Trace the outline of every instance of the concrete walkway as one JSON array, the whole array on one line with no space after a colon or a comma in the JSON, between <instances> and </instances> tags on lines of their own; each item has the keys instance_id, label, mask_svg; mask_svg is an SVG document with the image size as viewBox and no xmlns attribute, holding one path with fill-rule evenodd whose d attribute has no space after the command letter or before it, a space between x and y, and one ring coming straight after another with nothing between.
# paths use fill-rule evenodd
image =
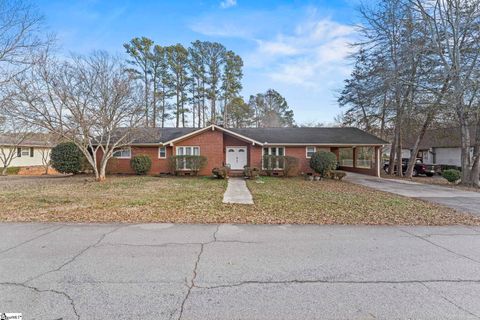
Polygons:
<instances>
[{"instance_id":1,"label":"concrete walkway","mask_svg":"<svg viewBox=\"0 0 480 320\"><path fill-rule=\"evenodd\" d=\"M223 203L240 204L254 204L252 196L246 185L245 179L240 178L229 178L228 183L227 189L224 194Z\"/></svg>"},{"instance_id":2,"label":"concrete walkway","mask_svg":"<svg viewBox=\"0 0 480 320\"><path fill-rule=\"evenodd\" d=\"M432 319L480 319L480 228L460 226L438 227L417 227L277 225L74 224L0 223L0 312L21 312L24 319L56 319L73 320L102 319L183 320L206 319L228 320L251 319L265 320L270 319L294 320L301 319Z\"/></svg>"},{"instance_id":3,"label":"concrete walkway","mask_svg":"<svg viewBox=\"0 0 480 320\"><path fill-rule=\"evenodd\" d=\"M408 197L421 199L455 209L459 211L469 213L480 216L480 192L473 192L435 185L431 185L407 181L381 178L353 173L348 172L345 180L347 181L380 190Z\"/></svg>"}]
</instances>

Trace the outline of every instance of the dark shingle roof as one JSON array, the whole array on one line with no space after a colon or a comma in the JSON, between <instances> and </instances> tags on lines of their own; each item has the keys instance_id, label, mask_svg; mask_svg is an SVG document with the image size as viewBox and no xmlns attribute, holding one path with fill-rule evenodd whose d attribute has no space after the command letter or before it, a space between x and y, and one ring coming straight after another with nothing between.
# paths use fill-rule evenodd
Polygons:
<instances>
[{"instance_id":1,"label":"dark shingle roof","mask_svg":"<svg viewBox=\"0 0 480 320\"><path fill-rule=\"evenodd\" d=\"M450 148L461 147L461 133L459 127L449 127L445 128L440 128L427 130L420 145L420 149L439 148ZM413 135L405 137L404 146L406 148L413 148L415 141L417 137ZM470 127L471 146L474 146L475 142L475 127Z\"/></svg>"},{"instance_id":2,"label":"dark shingle roof","mask_svg":"<svg viewBox=\"0 0 480 320\"><path fill-rule=\"evenodd\" d=\"M226 128L228 130L261 143L280 144L341 144L352 145L363 144L380 145L389 144L385 141L380 139L375 136L356 128L330 128L320 127L318 128ZM200 129L194 128L140 128L132 130L133 140L133 144L148 144L163 143L183 136Z\"/></svg>"},{"instance_id":3,"label":"dark shingle roof","mask_svg":"<svg viewBox=\"0 0 480 320\"><path fill-rule=\"evenodd\" d=\"M26 147L53 147L55 144L55 140L51 136L47 134L37 133L32 133L23 139L23 141L21 136L10 134L0 134L0 146L14 146L16 145ZM21 143L19 145L18 142L19 140L22 140Z\"/></svg>"},{"instance_id":4,"label":"dark shingle roof","mask_svg":"<svg viewBox=\"0 0 480 320\"><path fill-rule=\"evenodd\" d=\"M375 144L381 145L389 143L371 134L356 128L346 127L325 127L305 128L301 127L299 128L244 128L240 129L236 128L228 129L229 130L247 137L262 143L266 142L271 143L283 143L287 144L291 143L306 144Z\"/></svg>"}]
</instances>

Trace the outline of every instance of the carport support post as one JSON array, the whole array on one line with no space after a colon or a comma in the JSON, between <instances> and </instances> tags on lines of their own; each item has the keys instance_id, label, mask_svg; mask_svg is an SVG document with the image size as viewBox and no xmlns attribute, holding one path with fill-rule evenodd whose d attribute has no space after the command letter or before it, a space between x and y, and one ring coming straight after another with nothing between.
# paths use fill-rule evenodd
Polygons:
<instances>
[{"instance_id":1,"label":"carport support post","mask_svg":"<svg viewBox=\"0 0 480 320\"><path fill-rule=\"evenodd\" d=\"M357 147L355 146L352 147L353 151L352 153L353 155L353 162L352 167L355 168L356 168L357 151Z\"/></svg>"},{"instance_id":2,"label":"carport support post","mask_svg":"<svg viewBox=\"0 0 480 320\"><path fill-rule=\"evenodd\" d=\"M381 152L382 148L380 147L375 147L375 156L376 172L376 176L379 177L380 177L381 163Z\"/></svg>"}]
</instances>

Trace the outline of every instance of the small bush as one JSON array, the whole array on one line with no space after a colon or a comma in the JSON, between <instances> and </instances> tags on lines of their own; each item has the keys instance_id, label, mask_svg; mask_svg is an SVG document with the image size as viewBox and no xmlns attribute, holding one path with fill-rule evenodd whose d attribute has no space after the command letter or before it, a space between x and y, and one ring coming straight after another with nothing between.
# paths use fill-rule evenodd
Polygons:
<instances>
[{"instance_id":1,"label":"small bush","mask_svg":"<svg viewBox=\"0 0 480 320\"><path fill-rule=\"evenodd\" d=\"M346 175L346 172L339 170L333 170L328 173L329 178L334 179L342 180Z\"/></svg>"},{"instance_id":2,"label":"small bush","mask_svg":"<svg viewBox=\"0 0 480 320\"><path fill-rule=\"evenodd\" d=\"M216 167L212 169L212 173L216 178L221 179L225 179L228 177L229 167L225 166L221 167Z\"/></svg>"},{"instance_id":3,"label":"small bush","mask_svg":"<svg viewBox=\"0 0 480 320\"><path fill-rule=\"evenodd\" d=\"M256 167L252 167L246 166L244 168L244 173L245 177L252 179L253 179L257 178L260 174L260 169Z\"/></svg>"},{"instance_id":4,"label":"small bush","mask_svg":"<svg viewBox=\"0 0 480 320\"><path fill-rule=\"evenodd\" d=\"M20 167L8 167L7 170L7 175L17 175L19 173L20 169Z\"/></svg>"},{"instance_id":5,"label":"small bush","mask_svg":"<svg viewBox=\"0 0 480 320\"><path fill-rule=\"evenodd\" d=\"M263 167L265 172L268 176L272 176L274 171L276 170L280 170L284 169L285 161L285 156L268 155L264 155L263 158Z\"/></svg>"},{"instance_id":6,"label":"small bush","mask_svg":"<svg viewBox=\"0 0 480 320\"><path fill-rule=\"evenodd\" d=\"M322 177L326 177L329 172L336 169L337 165L337 159L335 154L331 152L322 151L318 151L311 156L310 163L310 167L317 173Z\"/></svg>"},{"instance_id":7,"label":"small bush","mask_svg":"<svg viewBox=\"0 0 480 320\"><path fill-rule=\"evenodd\" d=\"M173 156L169 158L169 163L171 171L175 173L179 171L190 171L196 174L203 168L204 168L207 163L207 159L205 156L189 155L179 155L177 156Z\"/></svg>"},{"instance_id":8,"label":"small bush","mask_svg":"<svg viewBox=\"0 0 480 320\"><path fill-rule=\"evenodd\" d=\"M82 171L84 166L84 155L80 150L74 143L70 142L61 143L56 146L51 150L50 159L50 163L53 168L59 172L64 173L69 173L76 174Z\"/></svg>"},{"instance_id":9,"label":"small bush","mask_svg":"<svg viewBox=\"0 0 480 320\"><path fill-rule=\"evenodd\" d=\"M459 170L453 169L447 169L449 170L444 170L442 173L442 175L445 179L451 183L453 183L459 180L461 176L461 174Z\"/></svg>"},{"instance_id":10,"label":"small bush","mask_svg":"<svg viewBox=\"0 0 480 320\"><path fill-rule=\"evenodd\" d=\"M288 177L290 177L297 176L299 171L299 159L295 157L289 156L284 156L284 175Z\"/></svg>"},{"instance_id":11,"label":"small bush","mask_svg":"<svg viewBox=\"0 0 480 320\"><path fill-rule=\"evenodd\" d=\"M146 175L149 171L151 168L152 162L149 156L145 155L135 155L131 160L131 166L137 175Z\"/></svg>"}]
</instances>

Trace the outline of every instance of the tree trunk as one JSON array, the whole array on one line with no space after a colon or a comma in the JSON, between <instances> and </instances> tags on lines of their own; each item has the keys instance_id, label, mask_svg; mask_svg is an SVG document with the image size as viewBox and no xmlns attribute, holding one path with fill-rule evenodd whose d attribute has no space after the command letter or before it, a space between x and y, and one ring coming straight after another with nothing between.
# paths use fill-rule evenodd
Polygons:
<instances>
[{"instance_id":1,"label":"tree trunk","mask_svg":"<svg viewBox=\"0 0 480 320\"><path fill-rule=\"evenodd\" d=\"M2 176L6 176L7 175L7 171L8 167L6 166L4 166L1 173Z\"/></svg>"},{"instance_id":2,"label":"tree trunk","mask_svg":"<svg viewBox=\"0 0 480 320\"><path fill-rule=\"evenodd\" d=\"M225 97L224 102L224 107L223 122L224 122L223 124L226 129L228 126L228 122L227 115L228 117L227 104L227 100Z\"/></svg>"},{"instance_id":3,"label":"tree trunk","mask_svg":"<svg viewBox=\"0 0 480 320\"><path fill-rule=\"evenodd\" d=\"M146 127L150 126L149 125L149 115L148 96L148 74L146 70L145 69L144 76L144 81L145 88L144 92L145 106L145 119Z\"/></svg>"},{"instance_id":4,"label":"tree trunk","mask_svg":"<svg viewBox=\"0 0 480 320\"><path fill-rule=\"evenodd\" d=\"M214 97L212 97L211 104L211 124L216 124L216 98Z\"/></svg>"},{"instance_id":5,"label":"tree trunk","mask_svg":"<svg viewBox=\"0 0 480 320\"><path fill-rule=\"evenodd\" d=\"M415 166L416 158L419 151L419 147L428 128L430 124L433 119L433 110L430 110L430 111L427 116L417 137L411 153L408 165L405 176L411 179L413 174L413 170Z\"/></svg>"},{"instance_id":6,"label":"tree trunk","mask_svg":"<svg viewBox=\"0 0 480 320\"><path fill-rule=\"evenodd\" d=\"M395 129L394 138L391 145L389 161L388 173L389 175L393 175L394 174L394 170L396 155L397 137L397 133L398 129L396 127Z\"/></svg>"},{"instance_id":7,"label":"tree trunk","mask_svg":"<svg viewBox=\"0 0 480 320\"><path fill-rule=\"evenodd\" d=\"M471 186L472 184L471 178L470 155L470 136L468 124L463 114L458 117L460 121L461 139L461 165L462 169L461 180L461 184L464 185Z\"/></svg>"},{"instance_id":8,"label":"tree trunk","mask_svg":"<svg viewBox=\"0 0 480 320\"><path fill-rule=\"evenodd\" d=\"M399 129L399 134L397 139L397 143L396 147L397 149L396 154L397 152L397 176L402 177L403 175L403 169L402 164L403 166L402 157L402 141L401 132Z\"/></svg>"},{"instance_id":9,"label":"tree trunk","mask_svg":"<svg viewBox=\"0 0 480 320\"><path fill-rule=\"evenodd\" d=\"M98 182L102 182L106 180L106 167L108 160L107 160L104 158L102 158L102 160L100 164L100 168L95 172L96 174L96 181Z\"/></svg>"}]
</instances>

